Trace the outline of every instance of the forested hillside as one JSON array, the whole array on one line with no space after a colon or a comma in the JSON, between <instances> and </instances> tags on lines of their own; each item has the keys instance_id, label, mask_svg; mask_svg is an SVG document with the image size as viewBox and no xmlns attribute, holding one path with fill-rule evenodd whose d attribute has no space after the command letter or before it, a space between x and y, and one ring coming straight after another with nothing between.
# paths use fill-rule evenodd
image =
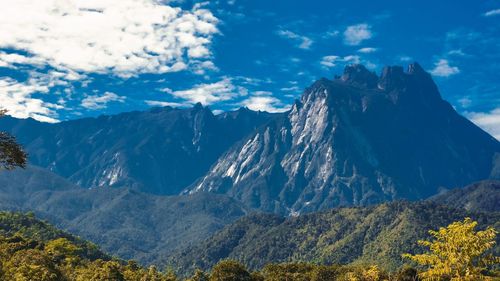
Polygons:
<instances>
[{"instance_id":1,"label":"forested hillside","mask_svg":"<svg viewBox=\"0 0 500 281\"><path fill-rule=\"evenodd\" d=\"M452 276L456 273L463 274L453 268L446 274L430 269L421 268L420 272L408 265L389 271L370 263L324 265L321 261L315 260L299 263L267 263L253 271L247 269L244 265L233 260L223 260L206 270L197 269L191 273L181 270L177 276L171 267L160 270L153 266L143 268L135 262L112 258L102 252L93 244L57 229L43 221L38 220L31 214L0 212L0 280L19 281L173 281L179 280L192 281L304 281L308 280L313 281L400 281L421 280L416 276ZM480 251L473 255L480 261L491 260L490 250L496 231L492 228L477 233L474 228L476 223L466 218L463 222L456 222L439 232L449 236L447 240L435 240L428 243L435 243L446 241L451 252L461 251L457 246L461 243L462 247L481 247ZM497 280L499 276L494 266L478 267L478 263L475 261L465 266L471 270L474 277L489 280ZM201 253L192 257L193 262L201 261L204 257ZM452 239L456 234L468 230L460 239ZM280 222L271 219L261 222L275 224ZM466 265L461 261L449 261L459 265ZM419 256L407 256L418 261ZM462 243L462 241L474 241L474 245L470 242Z\"/></svg>"},{"instance_id":2,"label":"forested hillside","mask_svg":"<svg viewBox=\"0 0 500 281\"><path fill-rule=\"evenodd\" d=\"M208 269L221 260L228 258L237 260L252 269L258 269L268 263L291 262L316 262L322 264L375 264L387 270L395 270L403 264L402 253L417 253L422 249L414 242L428 237L427 231L470 216L479 222L482 228L491 225L500 230L500 213L474 213L429 202L394 202L368 207L342 208L304 215L288 219L275 215L257 214L245 217L230 225L209 239L199 245L191 247L184 251L173 253L168 258L168 263L182 271L191 271L197 268ZM500 254L500 247L496 246L495 252Z\"/></svg>"}]
</instances>

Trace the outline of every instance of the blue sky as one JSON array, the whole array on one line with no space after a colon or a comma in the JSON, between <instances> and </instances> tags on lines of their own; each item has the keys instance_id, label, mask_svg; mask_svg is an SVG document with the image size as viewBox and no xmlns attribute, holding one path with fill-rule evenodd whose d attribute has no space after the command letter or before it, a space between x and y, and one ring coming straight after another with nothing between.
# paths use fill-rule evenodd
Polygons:
<instances>
[{"instance_id":1,"label":"blue sky","mask_svg":"<svg viewBox=\"0 0 500 281\"><path fill-rule=\"evenodd\" d=\"M406 65L416 60L434 76L444 98L454 105L457 110L500 139L500 1L298 1L222 0L206 2L194 1L121 0L46 0L42 1L20 0L14 1L0 0L0 99L0 104L16 117L29 117L50 122L136 110L165 105L185 107L200 102L216 111L229 110L244 106L257 110L283 111L314 81L322 77L330 78L341 73L345 64L361 63L378 73L384 65Z\"/></svg>"}]
</instances>

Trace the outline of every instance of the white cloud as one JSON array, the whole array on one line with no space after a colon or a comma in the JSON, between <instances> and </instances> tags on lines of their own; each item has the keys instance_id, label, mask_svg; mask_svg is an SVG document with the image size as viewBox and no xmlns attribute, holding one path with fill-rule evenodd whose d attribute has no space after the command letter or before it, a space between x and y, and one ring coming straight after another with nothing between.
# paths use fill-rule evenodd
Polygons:
<instances>
[{"instance_id":1,"label":"white cloud","mask_svg":"<svg viewBox=\"0 0 500 281\"><path fill-rule=\"evenodd\" d=\"M344 43L348 45L354 46L358 45L365 40L372 38L373 35L371 31L371 26L367 24L363 23L362 24L352 25L353 26L348 26L344 32Z\"/></svg>"},{"instance_id":2,"label":"white cloud","mask_svg":"<svg viewBox=\"0 0 500 281\"><path fill-rule=\"evenodd\" d=\"M462 56L466 56L466 54L460 49L456 49L448 51L447 55L448 54L449 55Z\"/></svg>"},{"instance_id":3,"label":"white cloud","mask_svg":"<svg viewBox=\"0 0 500 281\"><path fill-rule=\"evenodd\" d=\"M95 110L102 109L106 108L108 103L113 102L118 102L122 103L125 102L126 97L120 96L114 93L110 92L106 92L102 95L89 95L84 98L81 103L81 106L88 109Z\"/></svg>"},{"instance_id":4,"label":"white cloud","mask_svg":"<svg viewBox=\"0 0 500 281\"><path fill-rule=\"evenodd\" d=\"M458 67L454 66L450 66L449 61L445 59L440 59L439 61L435 63L435 68L430 71L432 75L442 77L448 77L459 73L460 71Z\"/></svg>"},{"instance_id":5,"label":"white cloud","mask_svg":"<svg viewBox=\"0 0 500 281\"><path fill-rule=\"evenodd\" d=\"M272 96L272 93L263 91L259 91L254 93L254 94L240 103L241 106L244 106L252 110L256 110L271 112L284 112L290 109L290 105L285 105L277 98Z\"/></svg>"},{"instance_id":6,"label":"white cloud","mask_svg":"<svg viewBox=\"0 0 500 281\"><path fill-rule=\"evenodd\" d=\"M500 15L500 9L496 9L488 11L487 12L483 14L483 15L487 17Z\"/></svg>"},{"instance_id":7,"label":"white cloud","mask_svg":"<svg viewBox=\"0 0 500 281\"><path fill-rule=\"evenodd\" d=\"M287 30L280 30L277 32L279 36L296 41L298 45L297 46L298 48L303 49L310 49L311 45L313 44L313 40L308 37L300 35L291 31Z\"/></svg>"},{"instance_id":8,"label":"white cloud","mask_svg":"<svg viewBox=\"0 0 500 281\"><path fill-rule=\"evenodd\" d=\"M483 129L489 133L498 140L500 140L500 107L497 108L489 112L470 112L465 114L470 120Z\"/></svg>"},{"instance_id":9,"label":"white cloud","mask_svg":"<svg viewBox=\"0 0 500 281\"><path fill-rule=\"evenodd\" d=\"M45 102L41 99L32 97L32 95L37 93L42 94L48 93L49 89L46 85L42 85L32 79L22 83L10 78L2 77L0 80L0 105L2 109L6 109L8 110L7 114L17 118L28 118L30 117L43 122L57 122L57 113L53 110L60 108L60 106L56 104Z\"/></svg>"},{"instance_id":10,"label":"white cloud","mask_svg":"<svg viewBox=\"0 0 500 281\"><path fill-rule=\"evenodd\" d=\"M284 87L280 89L281 91L288 92L299 92L301 89L297 86L292 86L288 87Z\"/></svg>"},{"instance_id":11,"label":"white cloud","mask_svg":"<svg viewBox=\"0 0 500 281\"><path fill-rule=\"evenodd\" d=\"M323 67L328 68L332 68L338 65L338 63L347 64L345 63L355 64L359 64L361 60L359 56L355 55L350 55L342 57L333 55L329 55L331 56L324 56L321 61L320 63Z\"/></svg>"},{"instance_id":12,"label":"white cloud","mask_svg":"<svg viewBox=\"0 0 500 281\"><path fill-rule=\"evenodd\" d=\"M30 57L23 55L15 53L8 53L0 51L0 67L15 68L17 68L16 64L17 65L34 65L39 66L44 64L44 61L42 59L35 57Z\"/></svg>"},{"instance_id":13,"label":"white cloud","mask_svg":"<svg viewBox=\"0 0 500 281\"><path fill-rule=\"evenodd\" d=\"M208 105L212 104L216 102L225 101L232 99L237 96L246 95L247 91L245 88L233 85L232 81L228 78L225 78L218 82L205 84L200 84L196 85L192 88L187 90L173 91L171 90L166 92L175 97L185 100L189 103L201 103L204 105Z\"/></svg>"},{"instance_id":14,"label":"white cloud","mask_svg":"<svg viewBox=\"0 0 500 281\"><path fill-rule=\"evenodd\" d=\"M59 70L70 70L75 72L96 73L110 73L120 76L128 76L144 73L163 73L185 70L194 58L199 61L210 59L211 53L209 49L212 36L218 32L216 25L218 21L211 12L197 6L193 10L187 11L165 5L155 0L64 0L45 0L41 1L21 0L0 0L0 29L3 33L0 37L0 47L26 51L31 57L7 57L4 53L0 61L0 65L11 65L17 62L32 64L42 62Z\"/></svg>"},{"instance_id":15,"label":"white cloud","mask_svg":"<svg viewBox=\"0 0 500 281\"><path fill-rule=\"evenodd\" d=\"M466 96L461 98L458 101L458 102L462 108L468 108L472 103L472 99L471 101L470 97Z\"/></svg>"},{"instance_id":16,"label":"white cloud","mask_svg":"<svg viewBox=\"0 0 500 281\"><path fill-rule=\"evenodd\" d=\"M362 48L358 50L358 52L367 54L368 53L372 53L377 51L377 49L376 48L368 47L364 47L366 48Z\"/></svg>"},{"instance_id":17,"label":"white cloud","mask_svg":"<svg viewBox=\"0 0 500 281\"><path fill-rule=\"evenodd\" d=\"M321 61L320 64L323 66L328 68L335 67L341 58L338 56L332 55L328 55L330 56L324 56Z\"/></svg>"},{"instance_id":18,"label":"white cloud","mask_svg":"<svg viewBox=\"0 0 500 281\"><path fill-rule=\"evenodd\" d=\"M174 107L184 107L188 105L184 103L181 103L171 102L152 100L145 100L145 103L150 106L157 107L167 107L165 106Z\"/></svg>"}]
</instances>

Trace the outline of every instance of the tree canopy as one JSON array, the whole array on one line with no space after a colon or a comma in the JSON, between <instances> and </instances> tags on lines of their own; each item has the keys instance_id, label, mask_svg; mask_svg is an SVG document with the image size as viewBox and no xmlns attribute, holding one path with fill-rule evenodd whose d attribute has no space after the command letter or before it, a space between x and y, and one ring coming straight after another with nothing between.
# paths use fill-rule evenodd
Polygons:
<instances>
[{"instance_id":1,"label":"tree canopy","mask_svg":"<svg viewBox=\"0 0 500 281\"><path fill-rule=\"evenodd\" d=\"M17 142L15 137L5 132L0 132L0 169L4 169L9 170L19 167L24 168L27 163L27 155L24 151L22 147ZM6 112L5 110L0 110L0 117L4 116Z\"/></svg>"},{"instance_id":2,"label":"tree canopy","mask_svg":"<svg viewBox=\"0 0 500 281\"><path fill-rule=\"evenodd\" d=\"M500 262L500 258L494 256L489 252L495 244L495 240L497 232L494 228L490 227L483 231L476 231L477 222L469 218L465 218L463 222L455 222L436 231L430 230L429 233L435 238L431 241L426 241L422 240L418 241L419 244L429 248L429 252L422 254L413 255L405 254L404 256L427 268L418 275L424 280L449 280L454 281L493 280L493 278L486 275L489 267Z\"/></svg>"}]
</instances>

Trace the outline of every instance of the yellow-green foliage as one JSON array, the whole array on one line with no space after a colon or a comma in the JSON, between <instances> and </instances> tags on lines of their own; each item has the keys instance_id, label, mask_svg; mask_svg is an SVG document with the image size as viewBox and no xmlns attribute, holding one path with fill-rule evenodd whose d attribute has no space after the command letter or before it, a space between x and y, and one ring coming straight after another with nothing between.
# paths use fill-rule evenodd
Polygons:
<instances>
[{"instance_id":1,"label":"yellow-green foliage","mask_svg":"<svg viewBox=\"0 0 500 281\"><path fill-rule=\"evenodd\" d=\"M439 230L429 232L435 237L434 241L424 241L419 243L430 248L430 253L412 256L406 255L418 263L426 266L426 270L421 273L419 278L415 269L407 266L397 272L389 273L374 265L322 265L310 263L293 263L267 264L261 271L251 272L241 263L231 260L223 260L216 264L209 273L197 269L194 274L186 279L178 279L172 270L163 273L153 266L145 268L132 261L126 262L112 258L102 253L92 245L67 234L59 232L42 223L37 223L34 217L4 216L5 221L10 221L7 228L0 232L0 281L175 281L179 280L194 281L408 281L431 280L468 280L495 279L485 271L499 260L486 252L493 247L496 232L492 227L482 231L475 231L476 223L469 219L462 222L457 222Z\"/></svg>"},{"instance_id":2,"label":"yellow-green foliage","mask_svg":"<svg viewBox=\"0 0 500 281\"><path fill-rule=\"evenodd\" d=\"M178 279L170 273L164 273L160 272L153 267L146 269L139 266L133 262L125 263L118 260L103 260L101 259L91 260L81 255L84 250L66 238L59 238L45 242L30 240L19 236L7 237L0 236L0 280L11 281L104 281L174 281Z\"/></svg>"},{"instance_id":3,"label":"yellow-green foliage","mask_svg":"<svg viewBox=\"0 0 500 281\"><path fill-rule=\"evenodd\" d=\"M414 255L405 254L404 256L419 264L427 267L427 269L419 274L423 280L448 280L457 281L468 280L472 281L477 280L494 280L484 274L490 266L500 263L498 258L487 252L494 247L497 231L490 227L483 231L474 231L478 223L467 218L462 222L455 222L446 227L442 227L437 231L428 231L434 237L434 241L418 241L419 244L429 248L430 252L424 254Z\"/></svg>"}]
</instances>

